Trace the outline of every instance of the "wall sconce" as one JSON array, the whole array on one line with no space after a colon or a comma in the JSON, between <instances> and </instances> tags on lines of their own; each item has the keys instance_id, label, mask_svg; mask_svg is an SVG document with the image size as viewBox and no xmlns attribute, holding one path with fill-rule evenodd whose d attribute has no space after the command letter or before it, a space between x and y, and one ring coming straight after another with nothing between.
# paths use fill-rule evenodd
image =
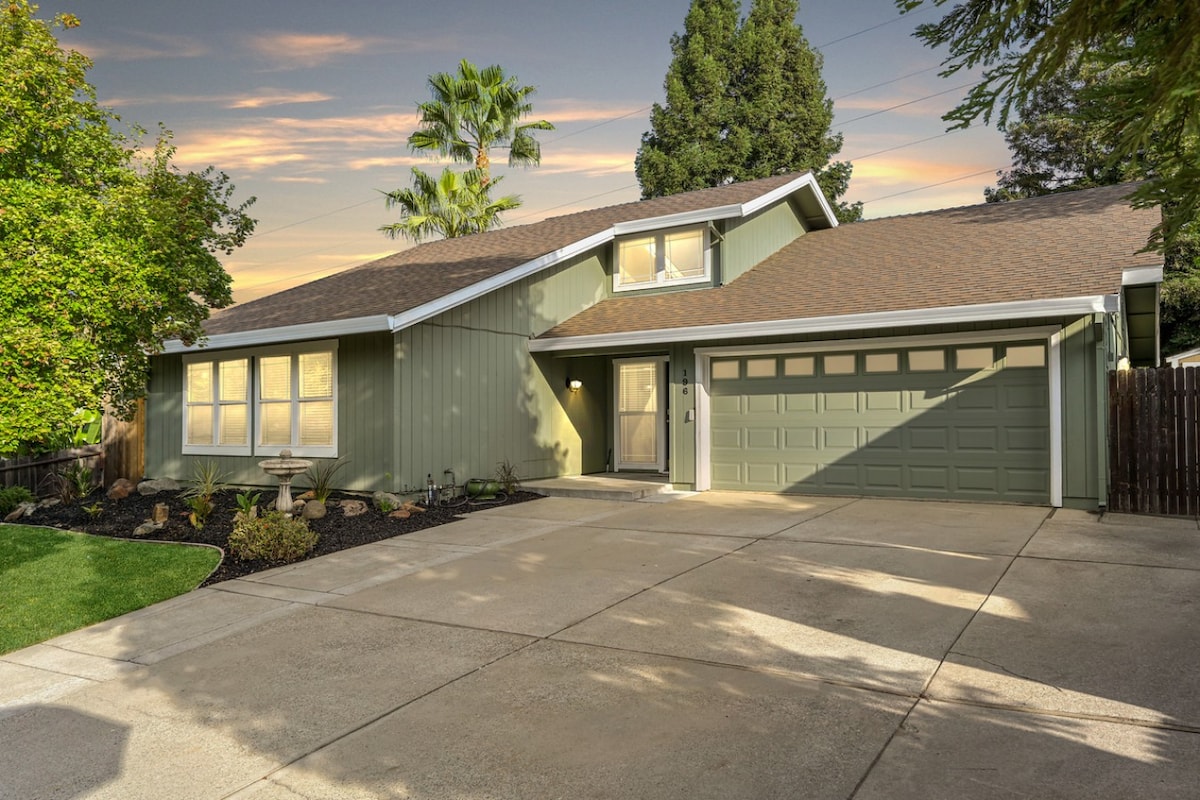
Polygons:
<instances>
[{"instance_id":1,"label":"wall sconce","mask_svg":"<svg viewBox=\"0 0 1200 800\"><path fill-rule=\"evenodd\" d=\"M583 385L581 379L568 379L566 385L569 390L573 393L579 392Z\"/></svg>"}]
</instances>

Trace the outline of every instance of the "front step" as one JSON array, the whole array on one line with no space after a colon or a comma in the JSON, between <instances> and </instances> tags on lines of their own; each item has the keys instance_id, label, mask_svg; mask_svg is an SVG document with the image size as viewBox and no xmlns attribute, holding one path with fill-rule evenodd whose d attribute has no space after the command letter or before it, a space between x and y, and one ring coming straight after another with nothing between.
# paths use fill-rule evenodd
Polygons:
<instances>
[{"instance_id":1,"label":"front step","mask_svg":"<svg viewBox=\"0 0 1200 800\"><path fill-rule=\"evenodd\" d=\"M585 475L543 479L521 482L521 489L548 496L552 496L625 501L635 501L661 494L673 493L673 486L666 481L622 478L609 475Z\"/></svg>"}]
</instances>

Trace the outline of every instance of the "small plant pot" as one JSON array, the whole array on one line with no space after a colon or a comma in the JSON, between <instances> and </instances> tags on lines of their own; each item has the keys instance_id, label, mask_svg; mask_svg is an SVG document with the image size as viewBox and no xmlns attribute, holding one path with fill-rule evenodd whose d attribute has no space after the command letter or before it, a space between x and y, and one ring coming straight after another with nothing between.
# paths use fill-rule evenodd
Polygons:
<instances>
[{"instance_id":1,"label":"small plant pot","mask_svg":"<svg viewBox=\"0 0 1200 800\"><path fill-rule=\"evenodd\" d=\"M500 491L501 487L497 481L481 479L469 479L466 485L466 494L469 499L494 499L495 495Z\"/></svg>"}]
</instances>

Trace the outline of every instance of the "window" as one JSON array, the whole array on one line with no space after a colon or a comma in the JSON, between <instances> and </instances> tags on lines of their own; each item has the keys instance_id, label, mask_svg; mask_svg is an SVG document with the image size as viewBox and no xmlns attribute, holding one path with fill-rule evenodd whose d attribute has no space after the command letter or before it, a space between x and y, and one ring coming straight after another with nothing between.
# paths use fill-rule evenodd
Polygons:
<instances>
[{"instance_id":1,"label":"window","mask_svg":"<svg viewBox=\"0 0 1200 800\"><path fill-rule=\"evenodd\" d=\"M297 456L336 457L336 343L327 342L288 349L275 349L228 354L220 358L198 355L184 357L184 454L239 455L275 455L288 448Z\"/></svg>"},{"instance_id":2,"label":"window","mask_svg":"<svg viewBox=\"0 0 1200 800\"><path fill-rule=\"evenodd\" d=\"M899 371L899 357L897 353L868 353L865 357L865 371L868 373L894 373Z\"/></svg>"},{"instance_id":3,"label":"window","mask_svg":"<svg viewBox=\"0 0 1200 800\"><path fill-rule=\"evenodd\" d=\"M856 356L852 354L845 355L830 355L824 356L824 375L840 375L855 374L857 371L856 360Z\"/></svg>"},{"instance_id":4,"label":"window","mask_svg":"<svg viewBox=\"0 0 1200 800\"><path fill-rule=\"evenodd\" d=\"M1045 348L1041 345L1034 345L1030 346L1009 346L1006 350L1006 367L1042 367L1046 366L1045 357Z\"/></svg>"},{"instance_id":5,"label":"window","mask_svg":"<svg viewBox=\"0 0 1200 800\"><path fill-rule=\"evenodd\" d=\"M618 291L676 284L703 282L710 279L707 229L697 228L632 237L619 240L616 244L616 265L613 289Z\"/></svg>"},{"instance_id":6,"label":"window","mask_svg":"<svg viewBox=\"0 0 1200 800\"><path fill-rule=\"evenodd\" d=\"M725 361L714 361L711 368L713 379L720 380L737 379L739 376L739 360L727 360Z\"/></svg>"},{"instance_id":7,"label":"window","mask_svg":"<svg viewBox=\"0 0 1200 800\"><path fill-rule=\"evenodd\" d=\"M774 378L777 374L777 364L775 358L768 358L766 359L750 359L746 361L746 373L748 378Z\"/></svg>"},{"instance_id":8,"label":"window","mask_svg":"<svg viewBox=\"0 0 1200 800\"><path fill-rule=\"evenodd\" d=\"M809 356L785 357L784 364L784 374L789 377L798 376L810 376L814 375L814 357Z\"/></svg>"},{"instance_id":9,"label":"window","mask_svg":"<svg viewBox=\"0 0 1200 800\"><path fill-rule=\"evenodd\" d=\"M185 365L185 388L184 452L200 454L251 454L247 424L249 413L248 380L249 362L245 357L231 359L190 362Z\"/></svg>"},{"instance_id":10,"label":"window","mask_svg":"<svg viewBox=\"0 0 1200 800\"><path fill-rule=\"evenodd\" d=\"M990 346L981 348L960 348L956 350L956 370L970 370L989 369L993 366L994 360L993 350Z\"/></svg>"},{"instance_id":11,"label":"window","mask_svg":"<svg viewBox=\"0 0 1200 800\"><path fill-rule=\"evenodd\" d=\"M945 353L941 350L921 350L908 352L909 368L910 372L920 372L941 371L945 370Z\"/></svg>"}]
</instances>

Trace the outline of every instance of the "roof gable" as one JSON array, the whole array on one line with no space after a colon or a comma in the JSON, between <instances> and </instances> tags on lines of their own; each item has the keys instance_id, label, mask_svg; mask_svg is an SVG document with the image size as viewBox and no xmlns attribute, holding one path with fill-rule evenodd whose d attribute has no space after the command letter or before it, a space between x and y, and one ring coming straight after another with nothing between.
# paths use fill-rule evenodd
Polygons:
<instances>
[{"instance_id":1,"label":"roof gable","mask_svg":"<svg viewBox=\"0 0 1200 800\"><path fill-rule=\"evenodd\" d=\"M666 337L703 339L725 330L731 336L943 322L956 320L946 309L961 309L963 319L1012 318L1039 313L1068 313L1067 308L1105 310L1107 299L1120 291L1125 270L1161 267L1161 256L1140 252L1158 218L1158 209L1133 209L1126 199L1133 187L1125 185L1065 193L1001 204L985 204L868 221L810 233L791 243L726 286L686 294L610 298L564 322L532 342L532 350L571 349L570 338L590 347L609 337L648 338L652 331Z\"/></svg>"},{"instance_id":2,"label":"roof gable","mask_svg":"<svg viewBox=\"0 0 1200 800\"><path fill-rule=\"evenodd\" d=\"M240 346L376 330L399 330L612 240L617 233L656 229L691 222L747 215L799 192L799 207L813 227L835 226L836 221L811 172L778 176L553 217L534 224L497 229L486 233L425 243L335 275L286 290L215 313L205 326L210 347ZM192 349L171 341L168 353Z\"/></svg>"}]
</instances>

